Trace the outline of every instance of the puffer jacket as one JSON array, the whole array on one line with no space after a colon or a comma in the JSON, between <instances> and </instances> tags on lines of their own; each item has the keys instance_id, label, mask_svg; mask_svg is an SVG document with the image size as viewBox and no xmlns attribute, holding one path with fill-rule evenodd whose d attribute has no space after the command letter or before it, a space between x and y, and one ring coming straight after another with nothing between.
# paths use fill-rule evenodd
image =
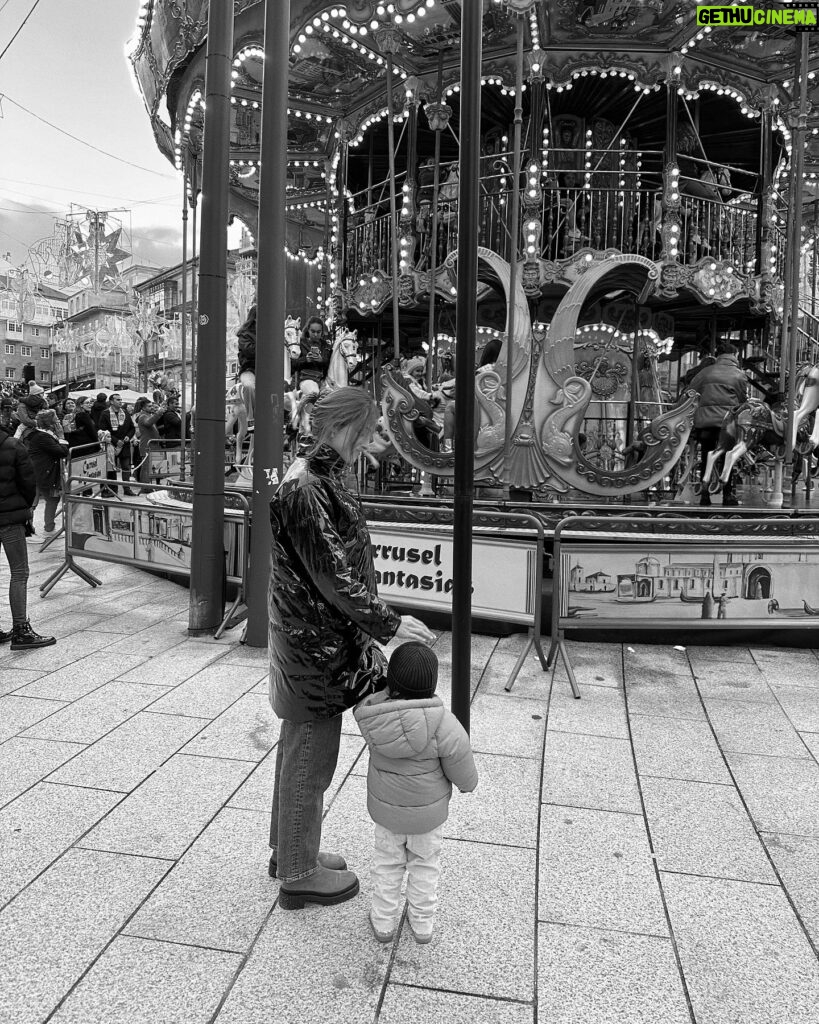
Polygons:
<instances>
[{"instance_id":1,"label":"puffer jacket","mask_svg":"<svg viewBox=\"0 0 819 1024\"><path fill-rule=\"evenodd\" d=\"M402 834L423 834L437 827L447 820L453 782L463 793L476 789L478 778L468 736L454 715L444 707L440 697L411 700L385 699L385 694L376 694L362 702L353 712L370 751L368 775L368 811L375 822L394 832Z\"/></svg>"},{"instance_id":2,"label":"puffer jacket","mask_svg":"<svg viewBox=\"0 0 819 1024\"><path fill-rule=\"evenodd\" d=\"M8 430L0 426L0 527L25 523L31 516L31 507L35 501L37 491L34 470L30 457L25 447L16 441Z\"/></svg>"},{"instance_id":3,"label":"puffer jacket","mask_svg":"<svg viewBox=\"0 0 819 1024\"><path fill-rule=\"evenodd\" d=\"M396 633L401 618L378 598L369 534L360 503L344 484L345 462L336 451L324 444L313 456L295 458L271 502L272 564L268 595L271 704L278 717L297 723L336 716L385 685L386 661L375 640L386 643Z\"/></svg>"},{"instance_id":4,"label":"puffer jacket","mask_svg":"<svg viewBox=\"0 0 819 1024\"><path fill-rule=\"evenodd\" d=\"M748 391L748 378L739 365L737 357L729 354L724 354L717 357L716 361L703 369L694 377L689 386L700 395L700 401L694 417L693 428L717 427L721 425L726 414L734 409L746 400Z\"/></svg>"}]
</instances>

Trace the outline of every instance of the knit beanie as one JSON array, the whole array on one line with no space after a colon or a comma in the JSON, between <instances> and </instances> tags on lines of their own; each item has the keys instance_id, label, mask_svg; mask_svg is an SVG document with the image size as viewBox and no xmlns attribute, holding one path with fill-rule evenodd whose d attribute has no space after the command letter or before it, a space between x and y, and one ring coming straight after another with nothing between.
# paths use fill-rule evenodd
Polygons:
<instances>
[{"instance_id":1,"label":"knit beanie","mask_svg":"<svg viewBox=\"0 0 819 1024\"><path fill-rule=\"evenodd\" d=\"M38 385L34 384L30 384L29 389L29 395L44 395L44 389Z\"/></svg>"},{"instance_id":2,"label":"knit beanie","mask_svg":"<svg viewBox=\"0 0 819 1024\"><path fill-rule=\"evenodd\" d=\"M391 657L388 665L387 682L389 689L403 699L422 699L434 696L437 683L438 667L438 659L432 650L421 641L409 641L396 648Z\"/></svg>"}]
</instances>

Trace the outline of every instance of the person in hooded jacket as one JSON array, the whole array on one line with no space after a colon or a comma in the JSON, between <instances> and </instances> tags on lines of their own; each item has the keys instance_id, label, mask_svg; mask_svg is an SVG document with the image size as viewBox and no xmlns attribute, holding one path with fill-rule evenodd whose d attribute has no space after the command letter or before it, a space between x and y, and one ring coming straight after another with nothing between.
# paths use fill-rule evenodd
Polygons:
<instances>
[{"instance_id":1,"label":"person in hooded jacket","mask_svg":"<svg viewBox=\"0 0 819 1024\"><path fill-rule=\"evenodd\" d=\"M368 788L368 810L375 823L371 927L378 941L391 942L402 907L401 886L406 868L409 925L416 942L425 944L432 939L444 824L447 819L453 782L463 793L475 790L478 778L467 732L435 693L439 665L433 650L412 641L396 648L390 660L387 677L388 695L380 692L363 700L353 712L369 749Z\"/></svg>"},{"instance_id":2,"label":"person in hooded jacket","mask_svg":"<svg viewBox=\"0 0 819 1024\"><path fill-rule=\"evenodd\" d=\"M268 599L271 704L281 722L271 814L269 874L280 878L279 907L298 910L307 903L336 904L356 896L360 882L340 855L320 851L323 798L337 766L343 712L386 685L386 660L379 646L395 636L431 643L435 636L415 617L397 615L378 597L370 537L361 505L345 483L346 468L371 441L378 418L377 404L362 390L350 387L327 393L315 404L313 436L290 466L271 502L272 554Z\"/></svg>"},{"instance_id":3,"label":"person in hooded jacket","mask_svg":"<svg viewBox=\"0 0 819 1024\"><path fill-rule=\"evenodd\" d=\"M27 585L29 574L25 526L30 517L37 490L35 474L31 459L24 445L13 438L6 416L0 416L0 546L4 550L10 569L9 602L12 619L12 629L7 631L0 629L0 645L10 641L13 651L35 649L56 644L55 638L39 636L31 627L27 615Z\"/></svg>"}]
</instances>

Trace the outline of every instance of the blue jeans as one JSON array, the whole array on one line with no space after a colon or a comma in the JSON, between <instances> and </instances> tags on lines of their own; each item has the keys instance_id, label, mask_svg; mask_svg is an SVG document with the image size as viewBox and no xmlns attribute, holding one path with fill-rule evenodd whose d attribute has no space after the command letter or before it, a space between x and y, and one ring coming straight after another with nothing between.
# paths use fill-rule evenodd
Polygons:
<instances>
[{"instance_id":1,"label":"blue jeans","mask_svg":"<svg viewBox=\"0 0 819 1024\"><path fill-rule=\"evenodd\" d=\"M9 599L13 625L22 626L27 620L27 583L29 575L25 529L23 524L0 525L0 546L4 549L10 570Z\"/></svg>"},{"instance_id":2,"label":"blue jeans","mask_svg":"<svg viewBox=\"0 0 819 1024\"><path fill-rule=\"evenodd\" d=\"M43 490L38 487L34 507L36 508L41 498L44 503L44 528L46 532L53 532L56 527L55 520L56 514L61 498L60 494L55 495L49 490Z\"/></svg>"},{"instance_id":3,"label":"blue jeans","mask_svg":"<svg viewBox=\"0 0 819 1024\"><path fill-rule=\"evenodd\" d=\"M332 718L298 723L282 720L277 750L274 790L271 815L270 846L278 862L278 877L285 882L294 882L315 873L318 867L324 794L331 784L337 763L341 737L342 715Z\"/></svg>"}]
</instances>

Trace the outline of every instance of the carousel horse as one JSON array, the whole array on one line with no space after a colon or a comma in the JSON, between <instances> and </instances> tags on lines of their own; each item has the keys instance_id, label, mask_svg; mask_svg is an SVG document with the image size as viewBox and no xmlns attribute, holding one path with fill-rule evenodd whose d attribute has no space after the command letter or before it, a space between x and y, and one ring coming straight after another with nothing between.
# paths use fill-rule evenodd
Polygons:
<instances>
[{"instance_id":1,"label":"carousel horse","mask_svg":"<svg viewBox=\"0 0 819 1024\"><path fill-rule=\"evenodd\" d=\"M796 446L801 423L819 408L819 363L810 367L800 378L797 385L797 396L800 403L794 415L793 426L793 445ZM813 429L808 439L809 451L816 449L819 445L819 414L814 419Z\"/></svg>"},{"instance_id":2,"label":"carousel horse","mask_svg":"<svg viewBox=\"0 0 819 1024\"><path fill-rule=\"evenodd\" d=\"M225 441L235 445L233 463L240 475L246 475L252 464L253 442L253 434L248 415L248 386L241 382L237 382L228 389L226 394ZM247 453L243 451L245 441L250 434L250 441Z\"/></svg>"},{"instance_id":3,"label":"carousel horse","mask_svg":"<svg viewBox=\"0 0 819 1024\"><path fill-rule=\"evenodd\" d=\"M355 369L359 362L359 345L356 331L347 329L339 333L334 343L327 373L327 383L334 388L349 386L349 376Z\"/></svg>"},{"instance_id":4,"label":"carousel horse","mask_svg":"<svg viewBox=\"0 0 819 1024\"><path fill-rule=\"evenodd\" d=\"M716 448L709 453L703 478L703 485L709 482L709 489L713 492L720 490L721 484L727 483L736 464L743 458L754 466L762 454L771 460L781 455L785 443L784 439L786 427L785 420L778 409L760 399L752 398L726 414L720 429L720 437ZM714 474L716 459L725 454L724 468L718 478Z\"/></svg>"}]
</instances>

